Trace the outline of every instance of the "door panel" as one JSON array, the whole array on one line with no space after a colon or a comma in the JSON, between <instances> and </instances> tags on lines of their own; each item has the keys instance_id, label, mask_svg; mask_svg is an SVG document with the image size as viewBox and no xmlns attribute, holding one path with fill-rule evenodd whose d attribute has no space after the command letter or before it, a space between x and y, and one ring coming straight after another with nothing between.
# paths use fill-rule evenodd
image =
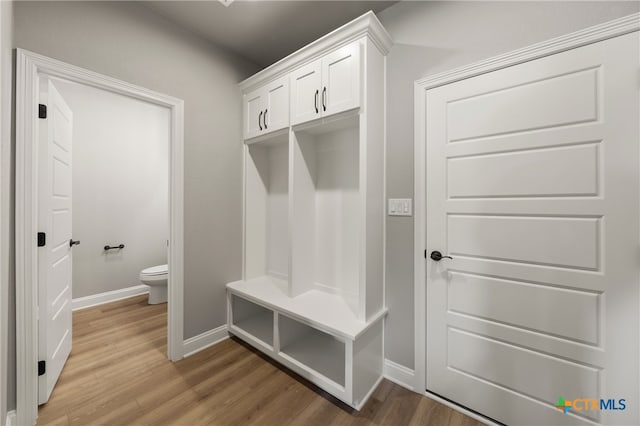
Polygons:
<instances>
[{"instance_id":1,"label":"door panel","mask_svg":"<svg viewBox=\"0 0 640 426\"><path fill-rule=\"evenodd\" d=\"M266 106L265 96L263 87L244 96L244 138L247 139L257 136L261 133L263 125L262 115Z\"/></svg>"},{"instance_id":2,"label":"door panel","mask_svg":"<svg viewBox=\"0 0 640 426\"><path fill-rule=\"evenodd\" d=\"M321 105L320 92L322 80L321 79L321 60L317 60L292 72L290 77L291 91L291 100L290 104L291 110L291 126L321 117Z\"/></svg>"},{"instance_id":3,"label":"door panel","mask_svg":"<svg viewBox=\"0 0 640 426\"><path fill-rule=\"evenodd\" d=\"M451 142L502 134L593 121L597 119L597 82L599 78L598 67L584 71L580 70L566 73L561 71L556 75L548 75L536 81L515 83L511 88L506 84L496 89L478 92L460 99L453 99L448 102L447 109L449 118L447 123ZM500 121L494 118L501 117Z\"/></svg>"},{"instance_id":4,"label":"door panel","mask_svg":"<svg viewBox=\"0 0 640 426\"><path fill-rule=\"evenodd\" d=\"M599 228L600 218L567 217L511 216L461 215L449 214L447 219L448 237L446 241L450 255L470 257L490 258L498 260L594 270L598 268Z\"/></svg>"},{"instance_id":5,"label":"door panel","mask_svg":"<svg viewBox=\"0 0 640 426\"><path fill-rule=\"evenodd\" d=\"M39 359L46 361L46 373L38 378L38 399L40 404L47 402L71 350L72 328L71 311L72 289L72 250L69 243L72 237L72 189L71 182L72 140L72 113L50 80L42 79L41 84L41 101L47 105L48 117L44 120L39 120L40 143L39 148L38 229L47 234L46 246L38 248L38 280L39 334L38 345Z\"/></svg>"},{"instance_id":6,"label":"door panel","mask_svg":"<svg viewBox=\"0 0 640 426\"><path fill-rule=\"evenodd\" d=\"M289 126L290 113L289 108L290 97L289 90L289 77L287 76L267 85L265 93L266 99L265 113L266 115L266 128L264 133L279 130Z\"/></svg>"},{"instance_id":7,"label":"door panel","mask_svg":"<svg viewBox=\"0 0 640 426\"><path fill-rule=\"evenodd\" d=\"M359 107L360 105L360 76L361 72L360 55L360 45L357 41L351 44L343 47L334 52L327 55L322 59L322 104L323 108L322 115L326 116Z\"/></svg>"},{"instance_id":8,"label":"door panel","mask_svg":"<svg viewBox=\"0 0 640 426\"><path fill-rule=\"evenodd\" d=\"M599 143L582 144L565 147L550 147L529 149L510 153L501 153L449 158L447 163L449 188L449 198L502 197L595 196L598 192L598 177L597 170L601 167L600 160ZM504 170L512 170L509 180L504 178ZM472 180L468 179L469 174L477 177Z\"/></svg>"},{"instance_id":9,"label":"door panel","mask_svg":"<svg viewBox=\"0 0 640 426\"><path fill-rule=\"evenodd\" d=\"M639 299L640 263L637 258L640 230L640 159L638 119L638 33L634 33L432 89L426 95L427 248L452 255L453 260L427 261L427 389L507 424L583 424L590 419L609 424L638 424L639 372ZM566 414L554 407L559 398L627 399L626 410L571 410Z\"/></svg>"}]
</instances>

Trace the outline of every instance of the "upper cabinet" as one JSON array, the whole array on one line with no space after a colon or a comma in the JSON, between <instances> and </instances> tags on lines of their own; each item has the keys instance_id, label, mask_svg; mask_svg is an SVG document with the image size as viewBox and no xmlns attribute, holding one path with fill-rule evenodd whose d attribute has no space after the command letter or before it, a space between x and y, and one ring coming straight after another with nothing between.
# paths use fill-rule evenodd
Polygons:
<instances>
[{"instance_id":1,"label":"upper cabinet","mask_svg":"<svg viewBox=\"0 0 640 426\"><path fill-rule=\"evenodd\" d=\"M244 140L250 139L285 128L289 127L289 76L285 76L253 91L244 95Z\"/></svg>"},{"instance_id":2,"label":"upper cabinet","mask_svg":"<svg viewBox=\"0 0 640 426\"><path fill-rule=\"evenodd\" d=\"M317 60L292 72L291 79L292 84L291 97L291 124L293 125L315 119L319 117L321 113L320 96L320 90L322 85L321 70L321 62Z\"/></svg>"},{"instance_id":3,"label":"upper cabinet","mask_svg":"<svg viewBox=\"0 0 640 426\"><path fill-rule=\"evenodd\" d=\"M244 140L253 143L280 138L284 133L284 129L305 127L300 125L313 121L312 126L334 115L347 112L356 114L366 106L363 93L368 93L367 85L384 69L385 57L391 47L391 39L373 13L369 12L310 44L240 83L240 88L243 94ZM369 76L372 71L376 76ZM383 58L379 62L378 55Z\"/></svg>"},{"instance_id":4,"label":"upper cabinet","mask_svg":"<svg viewBox=\"0 0 640 426\"><path fill-rule=\"evenodd\" d=\"M364 46L359 42L355 42L331 53L322 58L322 94L323 116L339 113L348 110L360 107L360 97L361 77L362 69L360 57L360 51Z\"/></svg>"},{"instance_id":5,"label":"upper cabinet","mask_svg":"<svg viewBox=\"0 0 640 426\"><path fill-rule=\"evenodd\" d=\"M360 60L360 42L356 41L333 52L296 70L291 73L291 125L295 125L348 110L358 108L360 104L361 65Z\"/></svg>"}]
</instances>

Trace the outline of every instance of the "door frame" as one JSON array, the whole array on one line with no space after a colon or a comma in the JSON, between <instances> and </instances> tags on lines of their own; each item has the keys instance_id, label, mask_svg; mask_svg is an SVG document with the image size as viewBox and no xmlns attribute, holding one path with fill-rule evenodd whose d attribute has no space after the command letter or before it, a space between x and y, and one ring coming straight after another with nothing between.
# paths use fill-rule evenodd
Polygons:
<instances>
[{"instance_id":1,"label":"door frame","mask_svg":"<svg viewBox=\"0 0 640 426\"><path fill-rule=\"evenodd\" d=\"M427 200L426 187L426 94L428 90L458 81L573 49L630 33L640 31L640 12L629 15L575 32L458 68L414 81L414 299L414 357L415 357L413 390L477 419L487 422L485 418L426 390L426 287L427 283L426 270L426 237L428 230L426 226Z\"/></svg>"},{"instance_id":2,"label":"door frame","mask_svg":"<svg viewBox=\"0 0 640 426\"><path fill-rule=\"evenodd\" d=\"M37 221L38 205L37 201L38 129L39 77L44 76L60 78L168 108L170 112L169 167L169 246L168 329L167 354L170 360L175 361L183 358L184 345L183 341L184 229L184 100L156 92L22 49L16 49L16 192L15 196L16 328L16 357L17 424L33 425L37 419L38 401L37 349L38 345L37 300L38 293L37 270Z\"/></svg>"}]
</instances>

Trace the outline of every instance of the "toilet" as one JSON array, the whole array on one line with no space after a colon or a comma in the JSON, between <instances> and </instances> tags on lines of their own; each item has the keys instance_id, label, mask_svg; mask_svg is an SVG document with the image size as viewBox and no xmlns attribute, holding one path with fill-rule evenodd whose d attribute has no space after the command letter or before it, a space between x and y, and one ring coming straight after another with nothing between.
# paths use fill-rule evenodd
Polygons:
<instances>
[{"instance_id":1,"label":"toilet","mask_svg":"<svg viewBox=\"0 0 640 426\"><path fill-rule=\"evenodd\" d=\"M167 302L168 278L168 264L160 265L147 268L141 271L139 278L141 282L149 287L149 291L148 304L158 304Z\"/></svg>"}]
</instances>

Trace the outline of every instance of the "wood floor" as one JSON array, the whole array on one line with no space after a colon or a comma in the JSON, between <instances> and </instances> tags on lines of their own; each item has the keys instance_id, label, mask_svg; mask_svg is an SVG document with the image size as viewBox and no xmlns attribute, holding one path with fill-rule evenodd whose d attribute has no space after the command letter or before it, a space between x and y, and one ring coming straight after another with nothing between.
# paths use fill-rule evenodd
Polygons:
<instances>
[{"instance_id":1,"label":"wood floor","mask_svg":"<svg viewBox=\"0 0 640 426\"><path fill-rule=\"evenodd\" d=\"M428 398L420 396L385 380L360 412L355 412L289 371L279 367L255 351L236 340L230 339L176 363L169 362L166 357L166 305L147 305L145 295L76 312L73 316L73 350L49 402L39 408L38 425L49 425L231 425L393 425L476 426L480 423Z\"/></svg>"}]
</instances>

